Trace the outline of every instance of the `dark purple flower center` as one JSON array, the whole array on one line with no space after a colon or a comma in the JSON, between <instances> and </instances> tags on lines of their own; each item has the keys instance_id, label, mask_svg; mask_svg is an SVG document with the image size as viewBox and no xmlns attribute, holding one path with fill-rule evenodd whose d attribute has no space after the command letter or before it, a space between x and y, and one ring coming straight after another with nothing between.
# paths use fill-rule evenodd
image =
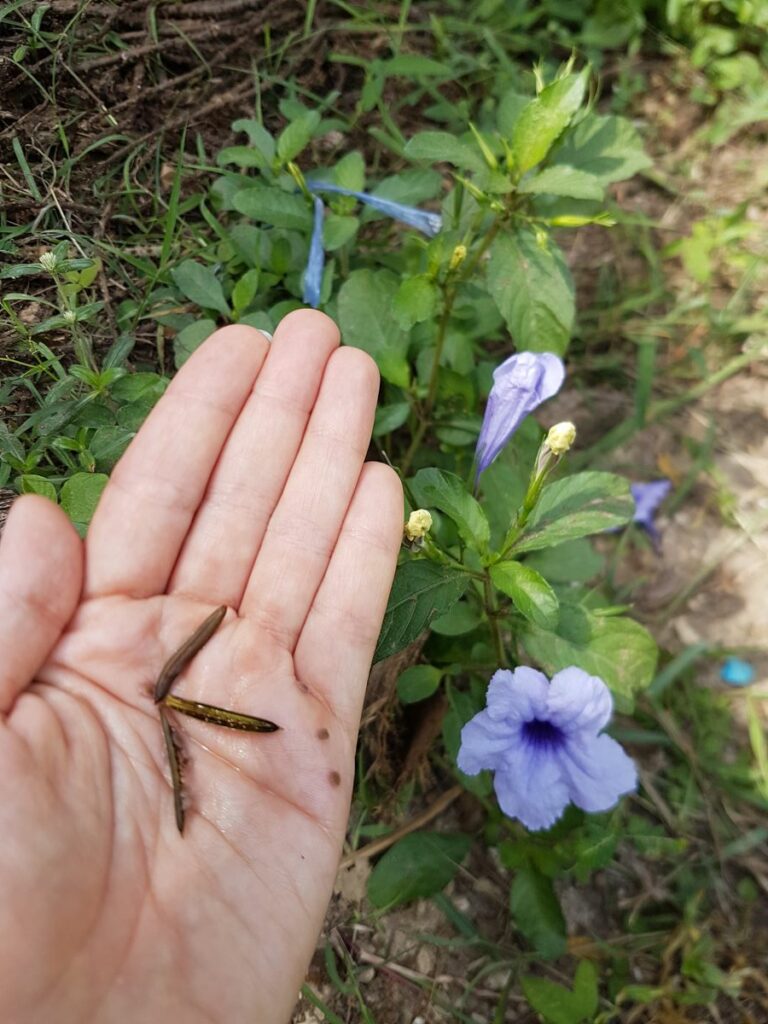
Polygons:
<instances>
[{"instance_id":1,"label":"dark purple flower center","mask_svg":"<svg viewBox=\"0 0 768 1024\"><path fill-rule=\"evenodd\" d=\"M522 730L524 738L532 745L540 749L554 749L560 746L565 738L561 729L547 720L533 719L524 723Z\"/></svg>"}]
</instances>

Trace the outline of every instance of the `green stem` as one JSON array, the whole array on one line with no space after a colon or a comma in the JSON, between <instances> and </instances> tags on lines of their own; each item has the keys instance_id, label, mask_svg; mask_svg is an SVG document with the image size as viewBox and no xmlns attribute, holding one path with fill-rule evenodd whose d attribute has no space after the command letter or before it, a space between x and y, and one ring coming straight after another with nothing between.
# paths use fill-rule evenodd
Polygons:
<instances>
[{"instance_id":1,"label":"green stem","mask_svg":"<svg viewBox=\"0 0 768 1024\"><path fill-rule=\"evenodd\" d=\"M500 668L506 665L506 656L499 626L498 615L498 608L496 602L494 589L489 575L486 573L484 581L485 608L493 639L498 663Z\"/></svg>"}]
</instances>

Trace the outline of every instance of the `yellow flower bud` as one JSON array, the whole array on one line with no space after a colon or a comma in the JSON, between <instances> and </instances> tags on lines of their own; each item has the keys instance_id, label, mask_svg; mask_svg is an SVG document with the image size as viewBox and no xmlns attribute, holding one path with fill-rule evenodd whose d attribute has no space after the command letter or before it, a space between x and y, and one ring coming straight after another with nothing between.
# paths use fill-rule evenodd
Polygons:
<instances>
[{"instance_id":1,"label":"yellow flower bud","mask_svg":"<svg viewBox=\"0 0 768 1024\"><path fill-rule=\"evenodd\" d=\"M576 437L576 429L573 423L565 421L551 427L547 435L545 443L550 450L556 455L561 455L567 452L571 447Z\"/></svg>"},{"instance_id":2,"label":"yellow flower bud","mask_svg":"<svg viewBox=\"0 0 768 1024\"><path fill-rule=\"evenodd\" d=\"M462 244L457 244L452 253L449 264L449 270L452 271L458 268L466 258L467 254L467 250L466 246Z\"/></svg>"},{"instance_id":3,"label":"yellow flower bud","mask_svg":"<svg viewBox=\"0 0 768 1024\"><path fill-rule=\"evenodd\" d=\"M432 525L432 517L428 510L422 509L418 509L411 513L407 522L404 527L404 534L407 541L411 542L415 540L423 538L428 532Z\"/></svg>"}]
</instances>

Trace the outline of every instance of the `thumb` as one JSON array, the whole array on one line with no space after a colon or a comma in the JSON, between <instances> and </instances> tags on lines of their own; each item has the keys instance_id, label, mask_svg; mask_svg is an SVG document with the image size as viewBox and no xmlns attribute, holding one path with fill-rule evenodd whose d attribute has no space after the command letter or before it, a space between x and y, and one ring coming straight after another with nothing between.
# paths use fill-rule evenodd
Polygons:
<instances>
[{"instance_id":1,"label":"thumb","mask_svg":"<svg viewBox=\"0 0 768 1024\"><path fill-rule=\"evenodd\" d=\"M77 607L83 581L83 545L67 517L55 504L40 496L28 495L17 500L10 511L0 543L0 651L4 652L0 664L0 713L8 713L18 695L29 683L48 656Z\"/></svg>"}]
</instances>

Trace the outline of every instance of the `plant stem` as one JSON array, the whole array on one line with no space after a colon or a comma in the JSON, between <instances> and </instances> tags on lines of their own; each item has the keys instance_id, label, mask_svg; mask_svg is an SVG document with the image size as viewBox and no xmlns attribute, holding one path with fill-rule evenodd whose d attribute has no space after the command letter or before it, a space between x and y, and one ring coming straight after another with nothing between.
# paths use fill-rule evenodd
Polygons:
<instances>
[{"instance_id":1,"label":"plant stem","mask_svg":"<svg viewBox=\"0 0 768 1024\"><path fill-rule=\"evenodd\" d=\"M498 617L498 612L493 585L490 578L490 575L486 573L484 583L485 608L492 634L499 667L506 666L506 656L499 626Z\"/></svg>"}]
</instances>

